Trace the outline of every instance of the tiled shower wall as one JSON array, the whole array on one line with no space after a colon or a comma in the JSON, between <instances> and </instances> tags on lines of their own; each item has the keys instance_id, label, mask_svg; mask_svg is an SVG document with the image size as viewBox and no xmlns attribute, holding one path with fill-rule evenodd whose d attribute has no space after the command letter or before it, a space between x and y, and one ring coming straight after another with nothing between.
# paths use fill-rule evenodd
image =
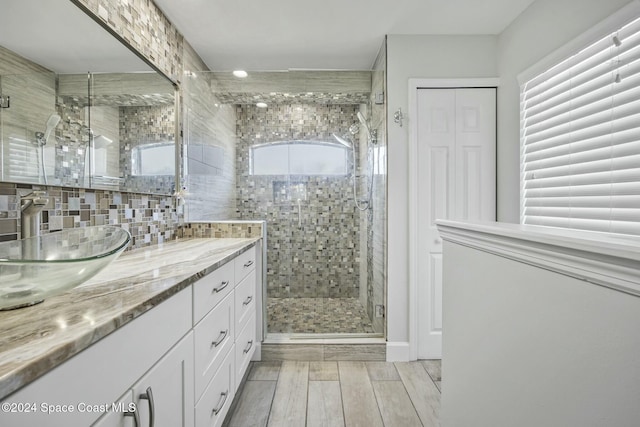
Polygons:
<instances>
[{"instance_id":1,"label":"tiled shower wall","mask_svg":"<svg viewBox=\"0 0 640 427\"><path fill-rule=\"evenodd\" d=\"M250 147L255 144L274 141L297 140L314 140L333 141L331 133L342 134L347 133L349 126L357 121L359 105L285 104L279 104L263 109L250 105L237 106L237 151L236 155L237 185L237 206L241 220L267 219L267 292L269 297L357 297L359 293L360 236L359 215L353 204L351 182L351 176L324 177L316 176L250 176Z\"/></svg>"}]
</instances>

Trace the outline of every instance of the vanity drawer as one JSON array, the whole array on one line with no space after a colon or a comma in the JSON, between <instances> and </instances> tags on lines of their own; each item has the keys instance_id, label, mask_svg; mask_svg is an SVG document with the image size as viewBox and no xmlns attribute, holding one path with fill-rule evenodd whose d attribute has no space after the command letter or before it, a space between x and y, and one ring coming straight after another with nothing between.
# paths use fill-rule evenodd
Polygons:
<instances>
[{"instance_id":1,"label":"vanity drawer","mask_svg":"<svg viewBox=\"0 0 640 427\"><path fill-rule=\"evenodd\" d=\"M251 314L255 313L256 301L256 273L254 269L240 284L238 284L235 290L235 311L236 333L237 335L244 327Z\"/></svg>"},{"instance_id":2,"label":"vanity drawer","mask_svg":"<svg viewBox=\"0 0 640 427\"><path fill-rule=\"evenodd\" d=\"M256 246L254 246L234 259L235 271L235 277L237 282L239 282L250 272L255 270L257 259L257 255Z\"/></svg>"},{"instance_id":3,"label":"vanity drawer","mask_svg":"<svg viewBox=\"0 0 640 427\"><path fill-rule=\"evenodd\" d=\"M229 262L197 281L193 286L193 304L194 308L193 313L194 316L193 321L194 326L198 322L214 307L231 292L235 285L235 269L234 262Z\"/></svg>"},{"instance_id":4,"label":"vanity drawer","mask_svg":"<svg viewBox=\"0 0 640 427\"><path fill-rule=\"evenodd\" d=\"M198 323L194 329L195 333L195 394L197 400L222 363L225 356L233 345L235 333L234 300L234 296L232 292Z\"/></svg>"},{"instance_id":5,"label":"vanity drawer","mask_svg":"<svg viewBox=\"0 0 640 427\"><path fill-rule=\"evenodd\" d=\"M234 353L233 348L223 361L221 366L195 407L195 427L216 427L221 426L232 402L235 394L234 361Z\"/></svg>"},{"instance_id":6,"label":"vanity drawer","mask_svg":"<svg viewBox=\"0 0 640 427\"><path fill-rule=\"evenodd\" d=\"M236 384L240 384L241 381L254 353L256 346L256 319L254 313L249 319L247 324L241 332L236 340L235 349L235 359L236 369L235 378Z\"/></svg>"}]
</instances>

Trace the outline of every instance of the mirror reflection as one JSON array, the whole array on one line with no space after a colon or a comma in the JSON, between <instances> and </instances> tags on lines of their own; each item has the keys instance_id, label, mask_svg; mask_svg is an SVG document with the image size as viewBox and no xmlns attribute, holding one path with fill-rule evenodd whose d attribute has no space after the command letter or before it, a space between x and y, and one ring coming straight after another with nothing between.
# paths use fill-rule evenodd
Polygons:
<instances>
[{"instance_id":1,"label":"mirror reflection","mask_svg":"<svg viewBox=\"0 0 640 427\"><path fill-rule=\"evenodd\" d=\"M154 71L68 0L39 1L36 9L32 0L10 2L8 6L11 10L0 18L0 104L1 180L10 182L119 190L145 193L172 194L175 184L175 97L173 84L162 75ZM17 22L22 20L25 27L19 33L62 14L68 26L47 26L47 32L37 31L32 34L42 34L42 43L38 45L32 41L28 44L15 34ZM85 49L87 40L91 40L92 47ZM161 155L162 164L152 159Z\"/></svg>"}]
</instances>

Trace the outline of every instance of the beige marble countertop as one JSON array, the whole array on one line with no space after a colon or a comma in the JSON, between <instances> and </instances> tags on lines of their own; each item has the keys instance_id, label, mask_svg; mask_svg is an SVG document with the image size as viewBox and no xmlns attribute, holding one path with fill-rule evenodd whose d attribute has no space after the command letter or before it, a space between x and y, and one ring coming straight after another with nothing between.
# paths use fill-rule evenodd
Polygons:
<instances>
[{"instance_id":1,"label":"beige marble countertop","mask_svg":"<svg viewBox=\"0 0 640 427\"><path fill-rule=\"evenodd\" d=\"M108 267L83 285L34 306L10 311L0 311L0 400L34 380L120 327L124 325L250 248L260 239L254 238L203 238L173 241L149 248L143 248L124 253Z\"/></svg>"}]
</instances>

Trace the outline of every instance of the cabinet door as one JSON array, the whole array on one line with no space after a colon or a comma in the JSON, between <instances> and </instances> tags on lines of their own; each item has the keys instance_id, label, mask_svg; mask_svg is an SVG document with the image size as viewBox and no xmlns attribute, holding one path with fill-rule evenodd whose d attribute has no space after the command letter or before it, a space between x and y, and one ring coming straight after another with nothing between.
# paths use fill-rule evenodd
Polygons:
<instances>
[{"instance_id":1,"label":"cabinet door","mask_svg":"<svg viewBox=\"0 0 640 427\"><path fill-rule=\"evenodd\" d=\"M249 273L242 282L238 284L235 290L235 311L236 333L236 339L241 331L246 325L250 318L256 311L256 273L255 270Z\"/></svg>"},{"instance_id":2,"label":"cabinet door","mask_svg":"<svg viewBox=\"0 0 640 427\"><path fill-rule=\"evenodd\" d=\"M139 416L141 426L168 427L192 427L194 423L194 390L193 383L194 377L193 354L193 333L191 332L184 338L153 366L149 372L133 387L133 394Z\"/></svg>"},{"instance_id":3,"label":"cabinet door","mask_svg":"<svg viewBox=\"0 0 640 427\"><path fill-rule=\"evenodd\" d=\"M92 424L92 427L140 427L142 426L136 425L135 412L128 412L136 408L133 402L133 393L130 389L122 398L112 405L109 405L108 412L99 419L96 423Z\"/></svg>"}]
</instances>

